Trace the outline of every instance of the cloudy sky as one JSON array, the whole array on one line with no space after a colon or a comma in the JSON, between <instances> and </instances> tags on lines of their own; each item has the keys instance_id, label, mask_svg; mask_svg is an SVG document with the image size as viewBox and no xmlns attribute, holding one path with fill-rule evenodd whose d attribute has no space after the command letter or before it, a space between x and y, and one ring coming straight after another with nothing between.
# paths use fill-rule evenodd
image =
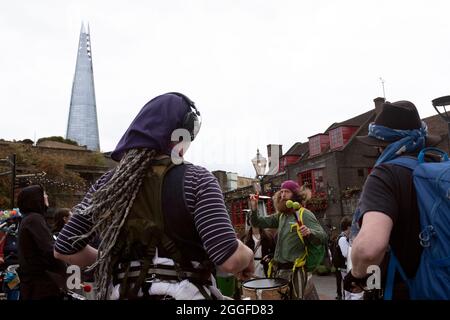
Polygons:
<instances>
[{"instance_id":1,"label":"cloudy sky","mask_svg":"<svg viewBox=\"0 0 450 320\"><path fill-rule=\"evenodd\" d=\"M249 176L255 175L250 161L255 155L258 147L266 153L266 144L282 144L285 152L297 141L306 141L309 136L322 132L332 123L344 120L373 108L373 99L383 95L380 77L384 78L386 98L391 101L407 99L415 103L423 117L436 114L430 100L450 93L450 1L342 0L337 1L303 0L177 0L115 1L1 0L0 5L0 111L1 120L0 138L11 140L32 139L56 135L65 136L81 21L90 22L101 151L111 151L141 107L154 96L170 91L183 92L194 100L202 114L203 123L199 136L188 151L187 159L211 170L226 170Z\"/></svg>"}]
</instances>

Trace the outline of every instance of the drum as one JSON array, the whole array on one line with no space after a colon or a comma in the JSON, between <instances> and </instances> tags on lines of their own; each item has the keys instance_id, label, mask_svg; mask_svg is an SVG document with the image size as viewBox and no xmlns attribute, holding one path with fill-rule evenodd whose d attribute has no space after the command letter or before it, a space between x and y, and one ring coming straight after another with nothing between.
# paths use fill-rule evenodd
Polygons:
<instances>
[{"instance_id":1,"label":"drum","mask_svg":"<svg viewBox=\"0 0 450 320\"><path fill-rule=\"evenodd\" d=\"M289 284L288 280L280 278L261 278L245 281L242 285L242 299L249 298L252 300L285 300L289 299Z\"/></svg>"}]
</instances>

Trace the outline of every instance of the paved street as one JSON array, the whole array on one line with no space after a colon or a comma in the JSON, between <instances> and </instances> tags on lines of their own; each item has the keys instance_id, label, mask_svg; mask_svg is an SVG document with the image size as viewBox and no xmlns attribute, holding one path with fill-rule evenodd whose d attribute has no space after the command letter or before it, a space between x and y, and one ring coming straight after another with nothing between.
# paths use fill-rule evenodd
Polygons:
<instances>
[{"instance_id":1,"label":"paved street","mask_svg":"<svg viewBox=\"0 0 450 320\"><path fill-rule=\"evenodd\" d=\"M313 277L314 283L315 285L320 298L320 300L335 300L336 294L336 279L334 275L322 276L318 276L314 275Z\"/></svg>"}]
</instances>

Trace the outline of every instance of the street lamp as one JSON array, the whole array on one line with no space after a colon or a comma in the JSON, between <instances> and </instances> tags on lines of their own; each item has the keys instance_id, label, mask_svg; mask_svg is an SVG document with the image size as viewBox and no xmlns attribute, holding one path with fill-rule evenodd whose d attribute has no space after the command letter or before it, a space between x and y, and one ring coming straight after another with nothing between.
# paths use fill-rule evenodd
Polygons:
<instances>
[{"instance_id":1,"label":"street lamp","mask_svg":"<svg viewBox=\"0 0 450 320\"><path fill-rule=\"evenodd\" d=\"M256 157L252 159L252 163L254 167L258 178L260 179L263 177L264 177L266 169L267 159L262 156L259 151L259 149L257 149L257 153Z\"/></svg>"},{"instance_id":2,"label":"street lamp","mask_svg":"<svg viewBox=\"0 0 450 320\"><path fill-rule=\"evenodd\" d=\"M261 194L263 194L263 181L262 181L264 177L266 169L267 159L262 156L257 148L257 152L256 157L251 160L255 170L257 178L259 179L261 188Z\"/></svg>"},{"instance_id":3,"label":"street lamp","mask_svg":"<svg viewBox=\"0 0 450 320\"><path fill-rule=\"evenodd\" d=\"M255 170L257 179L259 180L259 183L255 183L254 186L255 191L258 195L258 212L262 212L262 216L267 216L267 211L263 200L271 199L267 196L263 196L264 192L264 188L263 179L266 173L267 159L260 154L259 149L257 149L256 157L251 160Z\"/></svg>"},{"instance_id":4,"label":"street lamp","mask_svg":"<svg viewBox=\"0 0 450 320\"><path fill-rule=\"evenodd\" d=\"M447 121L448 125L449 149L450 147L450 110L448 111L446 110L446 106L450 104L450 96L443 96L432 100L432 104L435 109L440 116L446 121ZM443 107L444 112L441 113L438 107Z\"/></svg>"}]
</instances>

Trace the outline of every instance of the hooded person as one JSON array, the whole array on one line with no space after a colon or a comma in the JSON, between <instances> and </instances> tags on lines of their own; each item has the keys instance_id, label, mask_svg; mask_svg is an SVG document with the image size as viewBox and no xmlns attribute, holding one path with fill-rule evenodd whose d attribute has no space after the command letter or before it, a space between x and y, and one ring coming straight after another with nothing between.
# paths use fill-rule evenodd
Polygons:
<instances>
[{"instance_id":1,"label":"hooded person","mask_svg":"<svg viewBox=\"0 0 450 320\"><path fill-rule=\"evenodd\" d=\"M65 264L53 257L53 249L54 241L50 230L45 220L44 215L48 206L48 198L43 188L38 185L33 185L25 188L18 194L18 206L23 217L19 227L18 236L19 275L20 279L20 300L62 299L62 289L64 284Z\"/></svg>"},{"instance_id":2,"label":"hooded person","mask_svg":"<svg viewBox=\"0 0 450 320\"><path fill-rule=\"evenodd\" d=\"M352 242L351 259L352 268L344 279L345 291L360 292L362 287L366 287L366 282L369 275L367 271L369 266L377 265L381 267L381 273L385 274L384 266L388 264L388 248L392 249L407 278L413 278L418 268L423 249L421 245L419 235L421 231L416 191L414 185L412 171L408 168L388 161L400 156L405 156L416 158L421 149L437 145L441 141L441 137L429 135L427 125L421 119L415 105L409 101L385 102L382 106L381 111L369 126L368 135L356 137L361 142L379 149L380 155L373 169L365 182L359 202L353 220L352 230L355 237ZM400 281L394 284L394 299L408 299L409 293L406 285Z\"/></svg>"},{"instance_id":3,"label":"hooded person","mask_svg":"<svg viewBox=\"0 0 450 320\"><path fill-rule=\"evenodd\" d=\"M21 217L20 213L16 213L16 214L9 216L5 219L0 215L0 270L6 269L8 266L18 264L18 255L17 234L18 228L20 224Z\"/></svg>"},{"instance_id":4,"label":"hooded person","mask_svg":"<svg viewBox=\"0 0 450 320\"><path fill-rule=\"evenodd\" d=\"M182 155L186 152L189 141L194 139L200 127L200 115L192 101L181 93L167 93L154 98L143 107L121 139L111 156L119 164L116 168L108 172L92 186L81 203L72 209L73 216L60 232L55 247L55 256L69 263L95 268L98 299L199 299L222 298L211 275L214 267L224 272L238 274L244 279L253 272L253 252L237 239L224 203L222 192L215 177L204 168L182 161ZM96 234L101 238L98 251L89 246L89 242Z\"/></svg>"},{"instance_id":5,"label":"hooded person","mask_svg":"<svg viewBox=\"0 0 450 320\"><path fill-rule=\"evenodd\" d=\"M307 255L307 247L312 244L319 245L326 243L327 235L313 213L304 208L300 208L301 216L297 217L295 209L287 205L288 200L298 202L300 206L306 200L307 194L306 189L302 189L295 181L287 180L282 183L279 191L276 192L273 197L276 213L265 217L258 215L257 208L257 198L252 195L250 203L252 212L251 217L251 222L252 226L263 228L277 228L277 240L272 265L274 270L272 271L270 276L287 279L291 284L291 298L309 300L318 299L317 293L313 284L311 270L307 270L305 266L305 259ZM299 233L301 234L303 241L300 238Z\"/></svg>"}]
</instances>

